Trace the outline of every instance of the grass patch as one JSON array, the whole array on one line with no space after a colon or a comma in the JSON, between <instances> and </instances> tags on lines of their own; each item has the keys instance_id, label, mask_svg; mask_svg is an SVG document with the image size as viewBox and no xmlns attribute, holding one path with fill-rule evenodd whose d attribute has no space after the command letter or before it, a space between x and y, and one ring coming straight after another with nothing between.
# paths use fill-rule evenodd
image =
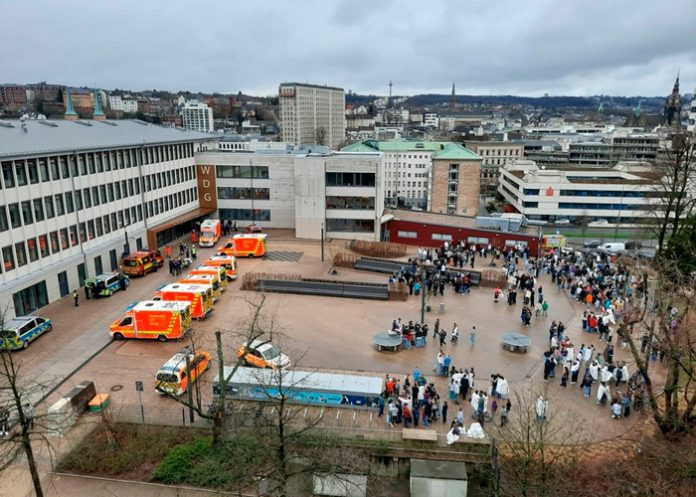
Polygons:
<instances>
[{"instance_id":1,"label":"grass patch","mask_svg":"<svg viewBox=\"0 0 696 497\"><path fill-rule=\"evenodd\" d=\"M253 476L266 459L265 449L257 438L238 435L226 441L222 447L214 450L211 437L199 437L187 443L174 447L154 470L154 479L169 484L184 484L201 487L230 490L234 490L249 484Z\"/></svg>"},{"instance_id":2,"label":"grass patch","mask_svg":"<svg viewBox=\"0 0 696 497\"><path fill-rule=\"evenodd\" d=\"M117 477L145 481L151 480L154 469L173 447L179 444L191 441L195 436L200 436L200 432L189 428L125 424L118 424L113 427L113 433L116 444L111 444L105 426L101 425L96 429L58 464L58 471L109 477Z\"/></svg>"}]
</instances>

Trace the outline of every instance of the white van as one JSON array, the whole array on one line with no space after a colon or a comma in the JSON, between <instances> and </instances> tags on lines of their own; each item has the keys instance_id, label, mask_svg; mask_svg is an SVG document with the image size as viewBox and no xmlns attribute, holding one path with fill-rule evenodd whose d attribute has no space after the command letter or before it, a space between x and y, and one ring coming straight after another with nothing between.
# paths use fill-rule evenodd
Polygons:
<instances>
[{"instance_id":1,"label":"white van","mask_svg":"<svg viewBox=\"0 0 696 497\"><path fill-rule=\"evenodd\" d=\"M599 251L608 253L613 255L621 253L626 251L625 243L612 242L610 243L606 243L598 247Z\"/></svg>"}]
</instances>

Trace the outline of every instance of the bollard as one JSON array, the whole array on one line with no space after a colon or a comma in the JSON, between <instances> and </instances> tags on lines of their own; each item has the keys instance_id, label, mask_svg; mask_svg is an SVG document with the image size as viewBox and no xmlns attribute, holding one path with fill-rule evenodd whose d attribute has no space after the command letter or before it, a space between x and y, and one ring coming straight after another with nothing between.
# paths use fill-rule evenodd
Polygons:
<instances>
[{"instance_id":1,"label":"bollard","mask_svg":"<svg viewBox=\"0 0 696 497\"><path fill-rule=\"evenodd\" d=\"M444 314L445 312L445 304L441 302L439 305L439 314Z\"/></svg>"}]
</instances>

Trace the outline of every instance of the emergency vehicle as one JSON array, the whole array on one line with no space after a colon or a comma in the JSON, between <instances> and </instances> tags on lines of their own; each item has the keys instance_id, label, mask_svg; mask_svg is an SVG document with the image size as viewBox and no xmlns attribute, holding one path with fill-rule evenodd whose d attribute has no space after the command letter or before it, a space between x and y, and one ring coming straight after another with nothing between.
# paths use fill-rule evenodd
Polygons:
<instances>
[{"instance_id":1,"label":"emergency vehicle","mask_svg":"<svg viewBox=\"0 0 696 497\"><path fill-rule=\"evenodd\" d=\"M197 351L194 353L188 348L184 348L174 355L164 364L159 369L156 374L155 388L158 393L178 396L186 392L189 386L195 382L201 374L207 370L210 364L210 354L205 351Z\"/></svg>"},{"instance_id":2,"label":"emergency vehicle","mask_svg":"<svg viewBox=\"0 0 696 497\"><path fill-rule=\"evenodd\" d=\"M221 266L200 266L190 271L188 275L209 274L217 275L219 280L220 286L221 291L224 292L228 285L227 272L225 268Z\"/></svg>"},{"instance_id":3,"label":"emergency vehicle","mask_svg":"<svg viewBox=\"0 0 696 497\"><path fill-rule=\"evenodd\" d=\"M225 245L218 247L218 252L227 255L233 255L237 257L263 257L266 253L266 244L267 234L238 234L230 238Z\"/></svg>"},{"instance_id":4,"label":"emergency vehicle","mask_svg":"<svg viewBox=\"0 0 696 497\"><path fill-rule=\"evenodd\" d=\"M122 260L123 273L130 276L144 276L152 272L156 272L158 268L163 265L163 259L159 251L149 250L141 250L128 255L124 256Z\"/></svg>"},{"instance_id":5,"label":"emergency vehicle","mask_svg":"<svg viewBox=\"0 0 696 497\"><path fill-rule=\"evenodd\" d=\"M201 263L205 266L212 267L224 267L227 273L227 277L229 281L234 281L237 277L237 271L236 258L233 256L221 254L213 256L206 260Z\"/></svg>"},{"instance_id":6,"label":"emergency vehicle","mask_svg":"<svg viewBox=\"0 0 696 497\"><path fill-rule=\"evenodd\" d=\"M190 310L192 319L204 319L213 309L213 289L211 285L206 284L175 283L166 285L159 289L155 294L153 300L171 301L180 301L189 302L191 306Z\"/></svg>"},{"instance_id":7,"label":"emergency vehicle","mask_svg":"<svg viewBox=\"0 0 696 497\"><path fill-rule=\"evenodd\" d=\"M201 225L200 232L199 247L213 247L218 241L221 235L221 220L204 220Z\"/></svg>"},{"instance_id":8,"label":"emergency vehicle","mask_svg":"<svg viewBox=\"0 0 696 497\"><path fill-rule=\"evenodd\" d=\"M216 300L220 297L222 293L219 280L219 276L216 274L193 274L189 273L189 274L178 281L178 283L187 284L185 283L194 284L208 284L213 288L213 292L214 300Z\"/></svg>"},{"instance_id":9,"label":"emergency vehicle","mask_svg":"<svg viewBox=\"0 0 696 497\"><path fill-rule=\"evenodd\" d=\"M109 333L115 340L121 340L125 338L156 339L161 342L178 339L185 335L191 328L190 302L154 301L142 301L135 306L122 317L111 324Z\"/></svg>"}]
</instances>

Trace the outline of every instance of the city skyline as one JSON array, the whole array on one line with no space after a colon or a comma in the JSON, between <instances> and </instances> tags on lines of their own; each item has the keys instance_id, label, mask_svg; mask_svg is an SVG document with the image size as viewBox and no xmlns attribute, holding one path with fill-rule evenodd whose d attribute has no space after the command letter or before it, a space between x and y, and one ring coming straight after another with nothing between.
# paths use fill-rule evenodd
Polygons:
<instances>
[{"instance_id":1,"label":"city skyline","mask_svg":"<svg viewBox=\"0 0 696 497\"><path fill-rule=\"evenodd\" d=\"M456 82L457 94L541 96L545 95L665 95L680 72L683 93L690 93L696 84L696 49L689 40L696 29L696 4L683 0L660 4L574 2L557 5L550 1L525 4L523 9L515 2L480 3L436 2L423 9L415 3L343 1L326 6L315 1L298 2L289 10L278 2L233 5L222 2L208 2L197 17L191 14L196 4L180 1L175 8L164 2L104 4L97 12L88 1L80 0L67 6L43 2L27 5L4 4L0 10L6 22L0 41L14 50L1 56L5 82L27 83L39 81L111 89L185 91L276 95L279 83L294 81L336 86L361 94L385 95L392 79L395 94L450 93L452 81ZM42 29L27 30L38 23Z\"/></svg>"}]
</instances>

